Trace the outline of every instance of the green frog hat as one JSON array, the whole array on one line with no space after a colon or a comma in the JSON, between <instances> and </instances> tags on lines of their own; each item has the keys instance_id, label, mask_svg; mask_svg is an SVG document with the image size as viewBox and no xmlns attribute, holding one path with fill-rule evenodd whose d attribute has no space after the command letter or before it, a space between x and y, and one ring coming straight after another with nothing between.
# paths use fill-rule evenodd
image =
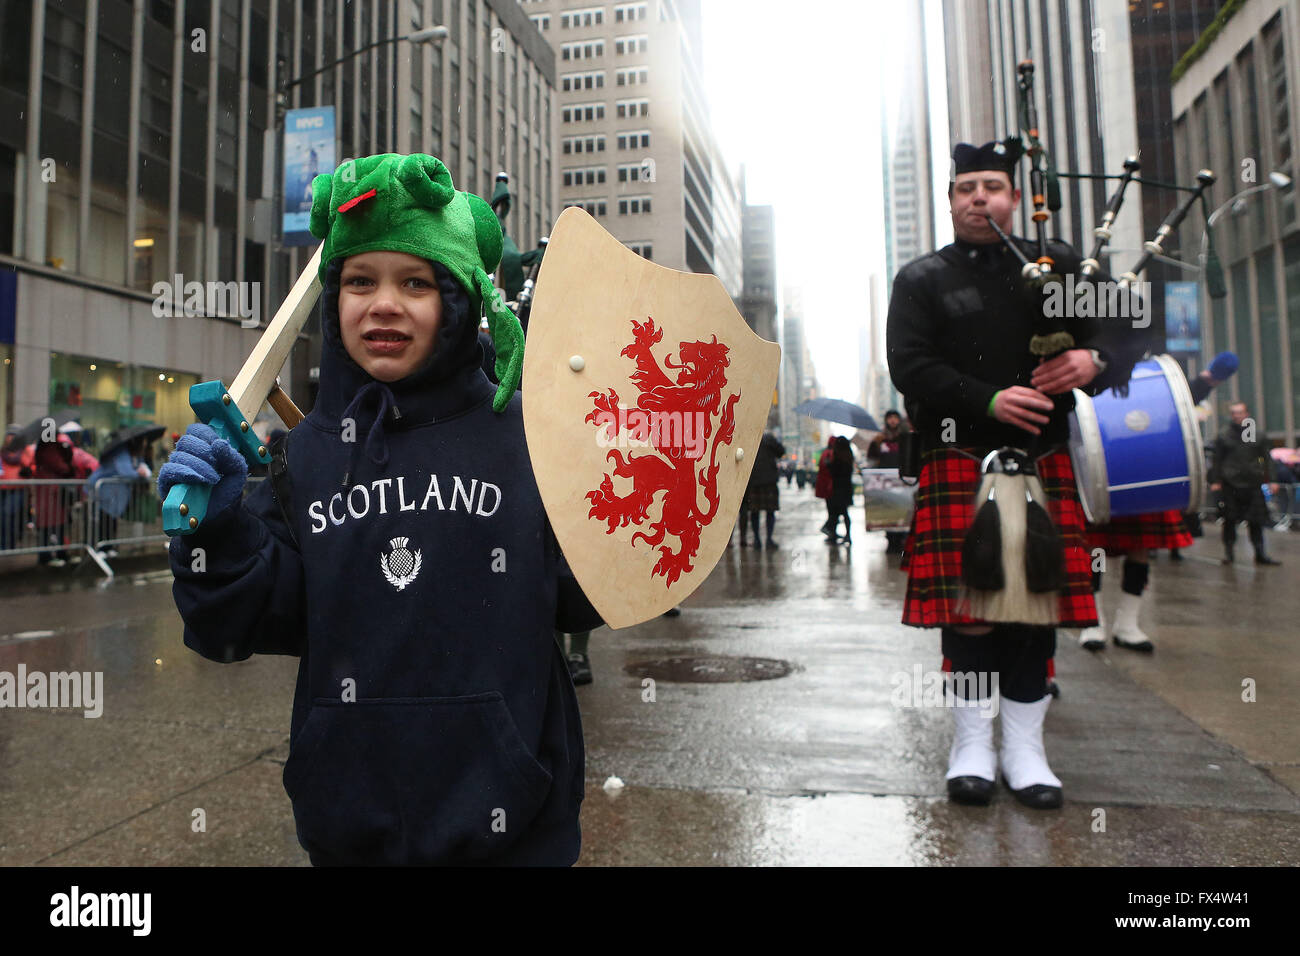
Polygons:
<instances>
[{"instance_id":1,"label":"green frog hat","mask_svg":"<svg viewBox=\"0 0 1300 956\"><path fill-rule=\"evenodd\" d=\"M309 229L323 244L319 274L324 287L328 267L334 260L371 251L399 251L442 264L468 295L474 317L486 313L496 355L495 370L499 385L492 404L495 411L502 412L520 383L525 338L519 322L488 277L502 259L503 239L498 219L488 203L476 195L454 189L450 173L440 159L426 154L399 155L389 153L345 161L332 173L315 176Z\"/></svg>"}]
</instances>

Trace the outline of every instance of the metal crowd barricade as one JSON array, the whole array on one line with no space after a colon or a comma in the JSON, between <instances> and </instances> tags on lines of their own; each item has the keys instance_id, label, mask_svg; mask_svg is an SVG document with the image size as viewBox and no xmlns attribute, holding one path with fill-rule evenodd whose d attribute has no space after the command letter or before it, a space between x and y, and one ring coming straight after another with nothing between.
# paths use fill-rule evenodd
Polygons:
<instances>
[{"instance_id":1,"label":"metal crowd barricade","mask_svg":"<svg viewBox=\"0 0 1300 956\"><path fill-rule=\"evenodd\" d=\"M1283 531L1296 527L1300 519L1300 501L1297 497L1300 492L1300 486L1294 483L1284 482L1277 485L1278 491L1275 495L1272 491L1270 485L1264 484L1263 490L1273 530Z\"/></svg>"},{"instance_id":2,"label":"metal crowd barricade","mask_svg":"<svg viewBox=\"0 0 1300 956\"><path fill-rule=\"evenodd\" d=\"M96 480L90 495L91 517L87 524L87 543L92 557L107 576L112 577L113 571L109 561L123 553L143 553L150 547L166 546L169 539L162 529L161 507L154 480L137 477L107 477Z\"/></svg>"},{"instance_id":3,"label":"metal crowd barricade","mask_svg":"<svg viewBox=\"0 0 1300 956\"><path fill-rule=\"evenodd\" d=\"M112 477L97 480L88 496L85 492L85 479L22 479L0 482L0 557L37 554L43 563L92 560L108 578L115 576L110 561L119 555L144 554L151 548L166 547L170 538L162 531L161 506L154 479ZM265 478L251 475L245 486L245 496Z\"/></svg>"},{"instance_id":4,"label":"metal crowd barricade","mask_svg":"<svg viewBox=\"0 0 1300 956\"><path fill-rule=\"evenodd\" d=\"M0 483L0 557L33 554L40 556L49 555L42 562L80 561L91 552L88 530L92 510L83 493L84 479L18 479Z\"/></svg>"}]
</instances>

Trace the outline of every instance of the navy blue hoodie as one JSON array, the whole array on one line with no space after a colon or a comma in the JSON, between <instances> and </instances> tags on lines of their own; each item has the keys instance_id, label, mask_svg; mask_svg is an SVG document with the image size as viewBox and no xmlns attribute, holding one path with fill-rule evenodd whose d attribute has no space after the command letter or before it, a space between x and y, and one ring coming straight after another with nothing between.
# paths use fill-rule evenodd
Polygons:
<instances>
[{"instance_id":1,"label":"navy blue hoodie","mask_svg":"<svg viewBox=\"0 0 1300 956\"><path fill-rule=\"evenodd\" d=\"M339 259L328 271L322 297L323 352L317 405L288 436L287 457L292 482L290 535L267 480L235 506L171 545L175 600L185 623L185 644L208 659L229 663L260 652L301 655L283 783L293 803L299 839L315 864L507 863L568 865L579 855L585 755L576 696L553 630L580 631L601 623L567 570L546 518L526 451L519 393L501 415L491 411L494 389L481 370L476 322L465 293L436 263L444 316L434 355L421 371L388 386L371 378L345 353L337 324ZM205 550L206 569L192 571L192 548ZM355 441L345 442L345 420L355 422Z\"/></svg>"}]
</instances>

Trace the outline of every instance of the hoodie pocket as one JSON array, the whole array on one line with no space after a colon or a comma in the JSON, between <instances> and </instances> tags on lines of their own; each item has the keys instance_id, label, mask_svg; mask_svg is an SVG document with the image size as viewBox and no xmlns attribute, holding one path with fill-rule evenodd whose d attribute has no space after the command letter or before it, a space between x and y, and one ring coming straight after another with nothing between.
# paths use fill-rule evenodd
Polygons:
<instances>
[{"instance_id":1,"label":"hoodie pocket","mask_svg":"<svg viewBox=\"0 0 1300 956\"><path fill-rule=\"evenodd\" d=\"M552 776L528 750L499 691L462 697L360 700L354 703L316 700L289 756L282 779L294 808L300 841L307 850L331 859L362 864L409 864L488 860L514 843L534 819L550 791Z\"/></svg>"}]
</instances>

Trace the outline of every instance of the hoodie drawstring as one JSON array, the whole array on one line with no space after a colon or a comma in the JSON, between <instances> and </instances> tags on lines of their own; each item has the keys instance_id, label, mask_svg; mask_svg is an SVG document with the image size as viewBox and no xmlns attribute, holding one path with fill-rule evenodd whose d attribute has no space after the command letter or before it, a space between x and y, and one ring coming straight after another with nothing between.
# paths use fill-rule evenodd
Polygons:
<instances>
[{"instance_id":1,"label":"hoodie drawstring","mask_svg":"<svg viewBox=\"0 0 1300 956\"><path fill-rule=\"evenodd\" d=\"M352 419L354 423L372 397L377 405L374 419L364 442L355 442L349 460L349 464L342 481L342 487L347 487L356 468L363 443L368 458L381 468L387 465L389 457L384 428L384 420L391 410L394 421L399 420L401 415L392 392L386 384L374 379L358 390L342 415L343 420Z\"/></svg>"}]
</instances>

